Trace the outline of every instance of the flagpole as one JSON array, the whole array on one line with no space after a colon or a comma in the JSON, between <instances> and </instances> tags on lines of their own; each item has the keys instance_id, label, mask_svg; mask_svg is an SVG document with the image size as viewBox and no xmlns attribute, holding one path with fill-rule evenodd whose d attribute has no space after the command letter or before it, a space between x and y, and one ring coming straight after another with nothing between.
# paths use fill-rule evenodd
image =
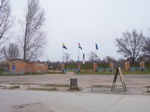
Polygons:
<instances>
[{"instance_id":1,"label":"flagpole","mask_svg":"<svg viewBox=\"0 0 150 112\"><path fill-rule=\"evenodd\" d=\"M78 64L80 59L79 58L80 52L79 47L79 43L78 46Z\"/></svg>"},{"instance_id":2,"label":"flagpole","mask_svg":"<svg viewBox=\"0 0 150 112\"><path fill-rule=\"evenodd\" d=\"M83 53L83 64L85 64L85 53Z\"/></svg>"},{"instance_id":3,"label":"flagpole","mask_svg":"<svg viewBox=\"0 0 150 112\"><path fill-rule=\"evenodd\" d=\"M97 63L97 49L95 48L96 60Z\"/></svg>"},{"instance_id":4,"label":"flagpole","mask_svg":"<svg viewBox=\"0 0 150 112\"><path fill-rule=\"evenodd\" d=\"M64 52L63 43L62 46L62 63L64 63Z\"/></svg>"},{"instance_id":5,"label":"flagpole","mask_svg":"<svg viewBox=\"0 0 150 112\"><path fill-rule=\"evenodd\" d=\"M97 50L96 48L96 63L98 61Z\"/></svg>"},{"instance_id":6,"label":"flagpole","mask_svg":"<svg viewBox=\"0 0 150 112\"><path fill-rule=\"evenodd\" d=\"M96 63L98 60L97 50L96 46L97 44L95 42L95 49L96 59Z\"/></svg>"}]
</instances>

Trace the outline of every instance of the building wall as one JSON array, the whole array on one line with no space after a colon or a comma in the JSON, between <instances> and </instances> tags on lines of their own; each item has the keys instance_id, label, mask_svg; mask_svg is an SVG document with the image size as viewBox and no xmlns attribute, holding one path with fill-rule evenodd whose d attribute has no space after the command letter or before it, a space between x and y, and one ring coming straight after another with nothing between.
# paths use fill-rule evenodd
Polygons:
<instances>
[{"instance_id":1,"label":"building wall","mask_svg":"<svg viewBox=\"0 0 150 112\"><path fill-rule=\"evenodd\" d=\"M125 71L129 71L130 69L130 62L128 61L129 62L125 62Z\"/></svg>"},{"instance_id":2,"label":"building wall","mask_svg":"<svg viewBox=\"0 0 150 112\"><path fill-rule=\"evenodd\" d=\"M9 62L10 67L9 65L10 69L10 73L13 74L24 74L26 72L26 68L25 70L27 63L22 60L13 60Z\"/></svg>"},{"instance_id":3,"label":"building wall","mask_svg":"<svg viewBox=\"0 0 150 112\"><path fill-rule=\"evenodd\" d=\"M46 63L33 63L33 71L37 73L44 73L48 72L48 64Z\"/></svg>"},{"instance_id":4,"label":"building wall","mask_svg":"<svg viewBox=\"0 0 150 112\"><path fill-rule=\"evenodd\" d=\"M33 71L33 67L34 69L33 63L27 63L26 69L26 73L32 74L30 73L36 73Z\"/></svg>"},{"instance_id":5,"label":"building wall","mask_svg":"<svg viewBox=\"0 0 150 112\"><path fill-rule=\"evenodd\" d=\"M47 73L48 71L48 64L46 63L27 63L26 71L29 73L31 72L34 73Z\"/></svg>"},{"instance_id":6,"label":"building wall","mask_svg":"<svg viewBox=\"0 0 150 112\"><path fill-rule=\"evenodd\" d=\"M13 74L19 74L30 73L28 74L33 73L47 73L48 71L48 64L46 63L39 63L37 62L33 63L29 62L29 63L22 60L13 60L9 62L10 67L9 70L10 68L10 73Z\"/></svg>"}]
</instances>

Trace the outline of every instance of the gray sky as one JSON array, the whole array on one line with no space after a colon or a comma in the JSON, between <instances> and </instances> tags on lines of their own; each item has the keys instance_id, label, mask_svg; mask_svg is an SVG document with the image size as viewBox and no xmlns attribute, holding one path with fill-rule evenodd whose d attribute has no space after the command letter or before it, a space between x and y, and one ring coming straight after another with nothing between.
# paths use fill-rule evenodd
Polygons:
<instances>
[{"instance_id":1,"label":"gray sky","mask_svg":"<svg viewBox=\"0 0 150 112\"><path fill-rule=\"evenodd\" d=\"M98 55L101 59L107 56L111 56L117 59L123 57L115 51L117 51L117 48L115 45L115 39L122 36L122 32L127 30L132 32L132 29L136 29L139 31L143 31L145 35L148 35L148 28L150 28L150 0L40 0L41 7L45 10L45 14L46 21L44 27L47 34L47 38L48 42L43 59L48 59L52 61L62 60L62 43L63 41L68 49L66 52L71 54L71 59L77 60L78 52L78 41L81 45L84 53L88 54L92 51L95 51L95 42L99 45L99 50L97 51ZM24 19L23 17L25 13L24 11L25 9L27 0L11 0L12 7L13 13L16 17L16 21L15 23L17 27L18 21ZM86 60L88 57L86 54Z\"/></svg>"}]
</instances>

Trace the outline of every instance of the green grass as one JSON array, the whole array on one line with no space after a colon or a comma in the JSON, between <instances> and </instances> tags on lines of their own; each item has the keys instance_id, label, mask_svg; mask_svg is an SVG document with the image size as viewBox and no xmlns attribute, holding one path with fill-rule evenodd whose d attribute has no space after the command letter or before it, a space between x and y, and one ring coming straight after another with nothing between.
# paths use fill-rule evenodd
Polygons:
<instances>
[{"instance_id":1,"label":"green grass","mask_svg":"<svg viewBox=\"0 0 150 112\"><path fill-rule=\"evenodd\" d=\"M57 84L56 87L70 87L70 85L64 84Z\"/></svg>"},{"instance_id":2,"label":"green grass","mask_svg":"<svg viewBox=\"0 0 150 112\"><path fill-rule=\"evenodd\" d=\"M13 85L9 87L1 86L0 87L2 87L2 89L17 89L21 88L17 85Z\"/></svg>"},{"instance_id":3,"label":"green grass","mask_svg":"<svg viewBox=\"0 0 150 112\"><path fill-rule=\"evenodd\" d=\"M66 74L63 72L49 72L46 74Z\"/></svg>"},{"instance_id":4,"label":"green grass","mask_svg":"<svg viewBox=\"0 0 150 112\"><path fill-rule=\"evenodd\" d=\"M115 74L115 70L114 72L105 71L99 72L93 72L93 70L88 70L87 72L84 70L80 71L82 72L76 72L76 74L81 75L87 74L91 74L104 75L110 75ZM129 71L128 72L124 71L121 72L124 74L150 74L150 71L137 71L133 72Z\"/></svg>"},{"instance_id":5,"label":"green grass","mask_svg":"<svg viewBox=\"0 0 150 112\"><path fill-rule=\"evenodd\" d=\"M115 72L106 71L98 72L93 72L93 70L92 69L88 69L86 73L86 70L84 69L82 70L80 71L82 72L76 72L73 70L68 72L74 72L78 75L90 74L105 75L111 75L115 73ZM19 74L16 74L12 75L14 74L4 75L0 75L1 76L33 76L42 75L46 75L61 74L66 74L62 72L49 72L47 73L40 73L26 74L21 74L23 75ZM128 72L124 71L121 72L124 74L150 74L150 71L137 71L133 72L129 71Z\"/></svg>"},{"instance_id":6,"label":"green grass","mask_svg":"<svg viewBox=\"0 0 150 112\"><path fill-rule=\"evenodd\" d=\"M77 91L81 91L83 89L77 88L69 88L68 91L73 91L71 92Z\"/></svg>"},{"instance_id":7,"label":"green grass","mask_svg":"<svg viewBox=\"0 0 150 112\"><path fill-rule=\"evenodd\" d=\"M102 75L111 75L115 73L113 72L77 72L76 74L80 75L89 74Z\"/></svg>"},{"instance_id":8,"label":"green grass","mask_svg":"<svg viewBox=\"0 0 150 112\"><path fill-rule=\"evenodd\" d=\"M49 72L47 73L38 73L26 74L6 74L8 75L1 74L0 76L32 76L43 75L56 74L66 74L62 72Z\"/></svg>"},{"instance_id":9,"label":"green grass","mask_svg":"<svg viewBox=\"0 0 150 112\"><path fill-rule=\"evenodd\" d=\"M30 83L9 83L7 84L14 85L28 85Z\"/></svg>"},{"instance_id":10,"label":"green grass","mask_svg":"<svg viewBox=\"0 0 150 112\"><path fill-rule=\"evenodd\" d=\"M126 74L150 74L150 71L137 71L133 72L129 71L127 72L124 71L121 73Z\"/></svg>"},{"instance_id":11,"label":"green grass","mask_svg":"<svg viewBox=\"0 0 150 112\"><path fill-rule=\"evenodd\" d=\"M44 91L53 91L60 90L56 88L59 87L65 87L69 88L70 87L70 85L64 84L55 84L57 85L53 84L45 84L40 87L36 88L33 88L31 87L27 89L31 90ZM79 91L81 89L71 89L72 92L73 91ZM70 89L69 89L69 90L70 90Z\"/></svg>"},{"instance_id":12,"label":"green grass","mask_svg":"<svg viewBox=\"0 0 150 112\"><path fill-rule=\"evenodd\" d=\"M88 70L87 69L87 73L86 70L81 70L81 72L77 72L75 73L80 75L81 73L81 75L84 74L82 75L87 74L93 74L102 75L100 74L107 75L111 75L115 73L113 72L107 71L97 72L93 72L93 70L92 69Z\"/></svg>"},{"instance_id":13,"label":"green grass","mask_svg":"<svg viewBox=\"0 0 150 112\"><path fill-rule=\"evenodd\" d=\"M93 85L93 89L94 87L97 88L111 88L111 86L101 85Z\"/></svg>"},{"instance_id":14,"label":"green grass","mask_svg":"<svg viewBox=\"0 0 150 112\"><path fill-rule=\"evenodd\" d=\"M31 90L44 91L56 91L58 89L54 88L30 88L27 90Z\"/></svg>"},{"instance_id":15,"label":"green grass","mask_svg":"<svg viewBox=\"0 0 150 112\"><path fill-rule=\"evenodd\" d=\"M11 86L10 89L19 89L20 87L16 85L17 86Z\"/></svg>"},{"instance_id":16,"label":"green grass","mask_svg":"<svg viewBox=\"0 0 150 112\"><path fill-rule=\"evenodd\" d=\"M70 85L66 84L44 84L43 87L70 87Z\"/></svg>"}]
</instances>

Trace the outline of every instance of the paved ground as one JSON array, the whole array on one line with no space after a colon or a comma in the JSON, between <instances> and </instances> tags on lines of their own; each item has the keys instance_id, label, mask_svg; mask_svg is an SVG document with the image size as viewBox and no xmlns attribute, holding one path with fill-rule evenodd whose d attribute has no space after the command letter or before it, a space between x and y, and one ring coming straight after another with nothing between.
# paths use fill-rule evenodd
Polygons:
<instances>
[{"instance_id":1,"label":"paved ground","mask_svg":"<svg viewBox=\"0 0 150 112\"><path fill-rule=\"evenodd\" d=\"M114 75L76 75L73 73L69 73L67 74L55 74L45 75L21 76L0 76L0 83L9 83L13 82L14 83L18 82L23 83L37 83L54 84L67 84L71 83L69 82L70 78L77 78L78 80L79 85L81 88L85 88L90 87L93 85L97 84L104 85L111 85L113 80ZM126 83L128 86L129 87L141 87L146 85L150 85L150 74L145 74L147 75L140 74L142 75L124 75Z\"/></svg>"},{"instance_id":2,"label":"paved ground","mask_svg":"<svg viewBox=\"0 0 150 112\"><path fill-rule=\"evenodd\" d=\"M110 86L112 85L113 77L115 76L111 75L77 75L73 73L69 73L65 74L55 74L45 75L21 76L0 76L0 84L15 83L32 83L49 84L68 84L69 86L70 82L70 78L77 78L78 80L78 84L79 86L82 90L82 92L96 92L107 93L111 93L113 92L110 92L110 88L104 88L98 89L94 88L94 91L91 91L92 84L93 85L106 85ZM145 75L141 74L142 75L124 75L125 81L127 86L128 92L124 93L127 94L140 94L145 95L146 93L146 88L145 90L144 86L150 86L150 74ZM118 91L116 87L115 91L116 89L117 91L113 93L120 93L122 94L122 88L118 89ZM119 79L117 81L117 85L121 85ZM149 96L149 93L148 94Z\"/></svg>"},{"instance_id":3,"label":"paved ground","mask_svg":"<svg viewBox=\"0 0 150 112\"><path fill-rule=\"evenodd\" d=\"M67 73L69 74L42 75L30 76L0 76L0 84L17 83L28 83L51 84L69 84L70 82L69 83L70 78L77 78L78 80L79 86L82 90L78 92L52 92L40 91L18 90L14 90L0 89L0 112L148 112L150 109L150 93L147 93L144 87L145 86L150 85L150 75L126 75L124 76L126 81L126 83L128 90L127 92L123 92L121 88L116 87L114 92L110 91L110 88L94 88L94 91L91 91L92 84L93 85L106 85L111 86L113 79L113 75L76 75L72 73ZM117 85L121 85L120 84L118 79Z\"/></svg>"},{"instance_id":4,"label":"paved ground","mask_svg":"<svg viewBox=\"0 0 150 112\"><path fill-rule=\"evenodd\" d=\"M58 92L51 92L37 91L17 90L0 90L0 112L148 112L150 109L150 105L149 107L150 101L150 96L136 95L125 95L117 94L119 95L109 94L103 94L83 93L78 93Z\"/></svg>"}]
</instances>

